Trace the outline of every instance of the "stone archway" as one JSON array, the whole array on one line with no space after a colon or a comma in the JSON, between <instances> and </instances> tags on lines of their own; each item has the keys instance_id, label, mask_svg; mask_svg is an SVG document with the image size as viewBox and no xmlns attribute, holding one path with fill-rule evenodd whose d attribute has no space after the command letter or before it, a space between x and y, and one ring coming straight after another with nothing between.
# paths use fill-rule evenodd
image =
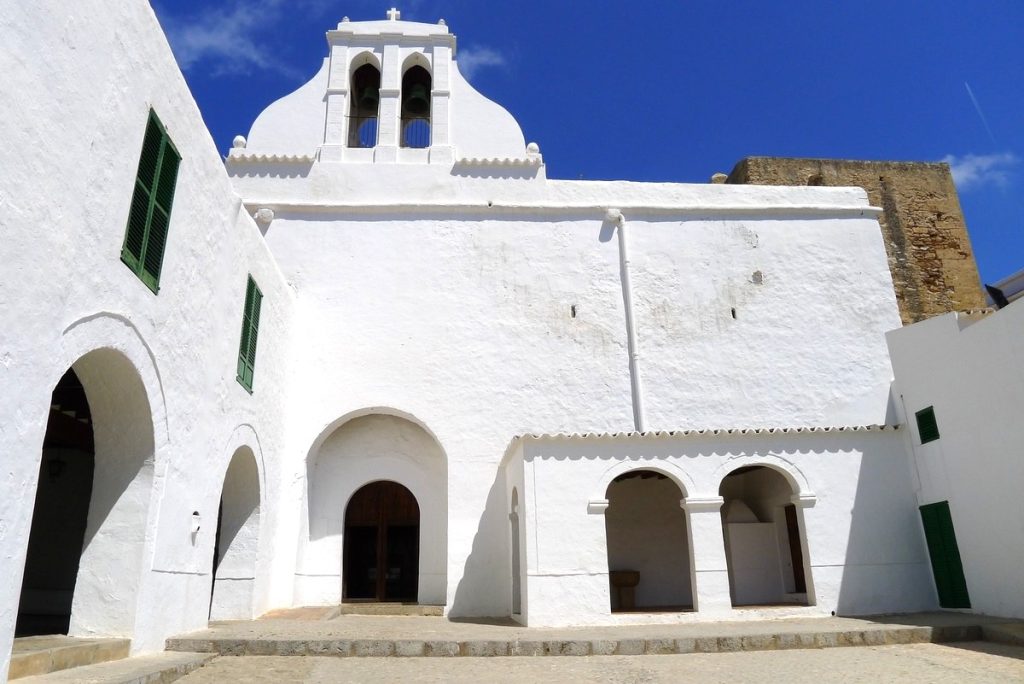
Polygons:
<instances>
[{"instance_id":1,"label":"stone archway","mask_svg":"<svg viewBox=\"0 0 1024 684\"><path fill-rule=\"evenodd\" d=\"M54 388L44 441L18 614L18 635L54 631L76 635L131 636L135 625L136 603L143 573L143 558L155 452L153 423L146 389L133 363L118 350L103 348L91 351L75 361Z\"/></svg>"},{"instance_id":2,"label":"stone archway","mask_svg":"<svg viewBox=\"0 0 1024 684\"><path fill-rule=\"evenodd\" d=\"M628 471L619 475L609 484L606 495L608 506L605 512L609 575L611 584L611 611L616 612L640 611L644 612L691 610L694 604L694 589L690 537L685 513L679 504L685 495L674 480L659 472L641 469Z\"/></svg>"},{"instance_id":3,"label":"stone archway","mask_svg":"<svg viewBox=\"0 0 1024 684\"><path fill-rule=\"evenodd\" d=\"M792 502L795 492L789 478L774 468L763 465L750 465L735 469L724 477L718 490L724 501L721 511L731 598L733 606L769 605L808 605L808 563L803 550L807 546L797 510Z\"/></svg>"},{"instance_id":4,"label":"stone archway","mask_svg":"<svg viewBox=\"0 0 1024 684\"><path fill-rule=\"evenodd\" d=\"M215 540L210 616L211 620L238 619L251 619L254 615L254 593L259 544L261 503L259 470L252 450L244 445L234 452L226 472L220 502Z\"/></svg>"}]
</instances>

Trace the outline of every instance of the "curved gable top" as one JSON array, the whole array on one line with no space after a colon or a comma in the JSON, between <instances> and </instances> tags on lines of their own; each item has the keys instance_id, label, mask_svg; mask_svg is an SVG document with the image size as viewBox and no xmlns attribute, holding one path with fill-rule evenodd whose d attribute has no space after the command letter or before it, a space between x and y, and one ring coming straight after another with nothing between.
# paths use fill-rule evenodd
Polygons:
<instances>
[{"instance_id":1,"label":"curved gable top","mask_svg":"<svg viewBox=\"0 0 1024 684\"><path fill-rule=\"evenodd\" d=\"M257 117L250 130L245 151L263 155L312 155L323 142L323 132L327 109L325 96L328 84L329 59L324 59L318 72L308 81L296 90L272 103Z\"/></svg>"},{"instance_id":2,"label":"curved gable top","mask_svg":"<svg viewBox=\"0 0 1024 684\"><path fill-rule=\"evenodd\" d=\"M317 156L320 161L367 163L451 163L459 159L488 159L525 161L538 155L528 155L521 127L509 112L474 89L459 72L455 51L455 38L444 25L391 20L362 22L343 22L327 34L329 54L314 77L292 93L276 101L264 110L253 124L243 149L232 150L229 159L268 156ZM386 150L399 147L398 122L402 108L401 78L412 65L422 66L432 75L429 155L404 155ZM375 153L364 149L352 152L347 129L352 92L350 76L354 68L372 61L381 71L379 119Z\"/></svg>"}]
</instances>

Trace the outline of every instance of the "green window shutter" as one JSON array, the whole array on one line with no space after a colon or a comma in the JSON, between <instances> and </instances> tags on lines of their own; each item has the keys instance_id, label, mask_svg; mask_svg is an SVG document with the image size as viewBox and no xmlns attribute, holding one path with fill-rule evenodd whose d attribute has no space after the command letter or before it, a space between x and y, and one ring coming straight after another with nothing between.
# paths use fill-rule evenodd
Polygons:
<instances>
[{"instance_id":1,"label":"green window shutter","mask_svg":"<svg viewBox=\"0 0 1024 684\"><path fill-rule=\"evenodd\" d=\"M970 601L961 559L956 540L948 500L938 503L921 506L920 511L940 604L944 608L970 608Z\"/></svg>"},{"instance_id":2,"label":"green window shutter","mask_svg":"<svg viewBox=\"0 0 1024 684\"><path fill-rule=\"evenodd\" d=\"M155 113L151 110L142 146L122 253L122 261L131 268L150 289L157 292L164 253L180 157Z\"/></svg>"},{"instance_id":3,"label":"green window shutter","mask_svg":"<svg viewBox=\"0 0 1024 684\"><path fill-rule=\"evenodd\" d=\"M242 328L239 349L237 369L237 379L247 390L252 391L258 334L262 296L263 295L250 275L247 284L244 304Z\"/></svg>"},{"instance_id":4,"label":"green window shutter","mask_svg":"<svg viewBox=\"0 0 1024 684\"><path fill-rule=\"evenodd\" d=\"M939 432L935 415L934 407L930 406L916 412L915 416L921 443L924 444L939 439Z\"/></svg>"}]
</instances>

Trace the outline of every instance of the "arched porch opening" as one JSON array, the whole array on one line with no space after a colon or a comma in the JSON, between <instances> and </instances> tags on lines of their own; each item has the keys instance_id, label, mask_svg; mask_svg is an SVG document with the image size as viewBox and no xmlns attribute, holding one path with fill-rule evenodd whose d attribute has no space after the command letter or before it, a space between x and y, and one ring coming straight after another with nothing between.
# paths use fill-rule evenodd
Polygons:
<instances>
[{"instance_id":1,"label":"arched porch opening","mask_svg":"<svg viewBox=\"0 0 1024 684\"><path fill-rule=\"evenodd\" d=\"M420 509L415 497L406 487L391 481L378 481L363 486L351 497L346 508L343 557L343 601L417 602L419 573Z\"/></svg>"},{"instance_id":2,"label":"arched porch opening","mask_svg":"<svg viewBox=\"0 0 1024 684\"><path fill-rule=\"evenodd\" d=\"M775 605L808 605L807 570L809 566L803 550L806 545L798 511L792 501L796 492L787 477L772 467L752 465L735 469L722 480L718 493L724 500L721 511L731 598L733 606Z\"/></svg>"},{"instance_id":3,"label":"arched porch opening","mask_svg":"<svg viewBox=\"0 0 1024 684\"><path fill-rule=\"evenodd\" d=\"M154 440L152 417L145 387L132 361L116 350L102 347L83 355L67 370L54 387L44 440L17 618L16 636L51 633L131 637L134 628L153 472Z\"/></svg>"},{"instance_id":4,"label":"arched porch opening","mask_svg":"<svg viewBox=\"0 0 1024 684\"><path fill-rule=\"evenodd\" d=\"M248 619L254 618L254 593L260 529L260 478L255 456L249 446L241 446L233 454L225 475L220 502L214 548L210 616L211 620Z\"/></svg>"},{"instance_id":5,"label":"arched porch opening","mask_svg":"<svg viewBox=\"0 0 1024 684\"><path fill-rule=\"evenodd\" d=\"M617 476L608 486L606 496L608 503L605 518L612 612L653 612L689 610L693 608L693 580L690 539L685 513L680 504L685 495L674 481L662 473L651 470L632 470Z\"/></svg>"}]
</instances>

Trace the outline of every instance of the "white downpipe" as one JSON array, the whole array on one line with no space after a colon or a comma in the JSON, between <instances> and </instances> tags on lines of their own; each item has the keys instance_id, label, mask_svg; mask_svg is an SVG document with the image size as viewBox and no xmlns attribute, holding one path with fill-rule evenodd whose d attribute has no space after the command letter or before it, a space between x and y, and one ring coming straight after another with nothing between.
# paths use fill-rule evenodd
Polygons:
<instances>
[{"instance_id":1,"label":"white downpipe","mask_svg":"<svg viewBox=\"0 0 1024 684\"><path fill-rule=\"evenodd\" d=\"M635 431L640 432L645 431L645 419L643 407L642 383L640 373L639 354L634 314L627 239L625 218L620 210L609 208L606 212L606 220L615 225L618 237L620 268L625 314L633 413Z\"/></svg>"}]
</instances>

